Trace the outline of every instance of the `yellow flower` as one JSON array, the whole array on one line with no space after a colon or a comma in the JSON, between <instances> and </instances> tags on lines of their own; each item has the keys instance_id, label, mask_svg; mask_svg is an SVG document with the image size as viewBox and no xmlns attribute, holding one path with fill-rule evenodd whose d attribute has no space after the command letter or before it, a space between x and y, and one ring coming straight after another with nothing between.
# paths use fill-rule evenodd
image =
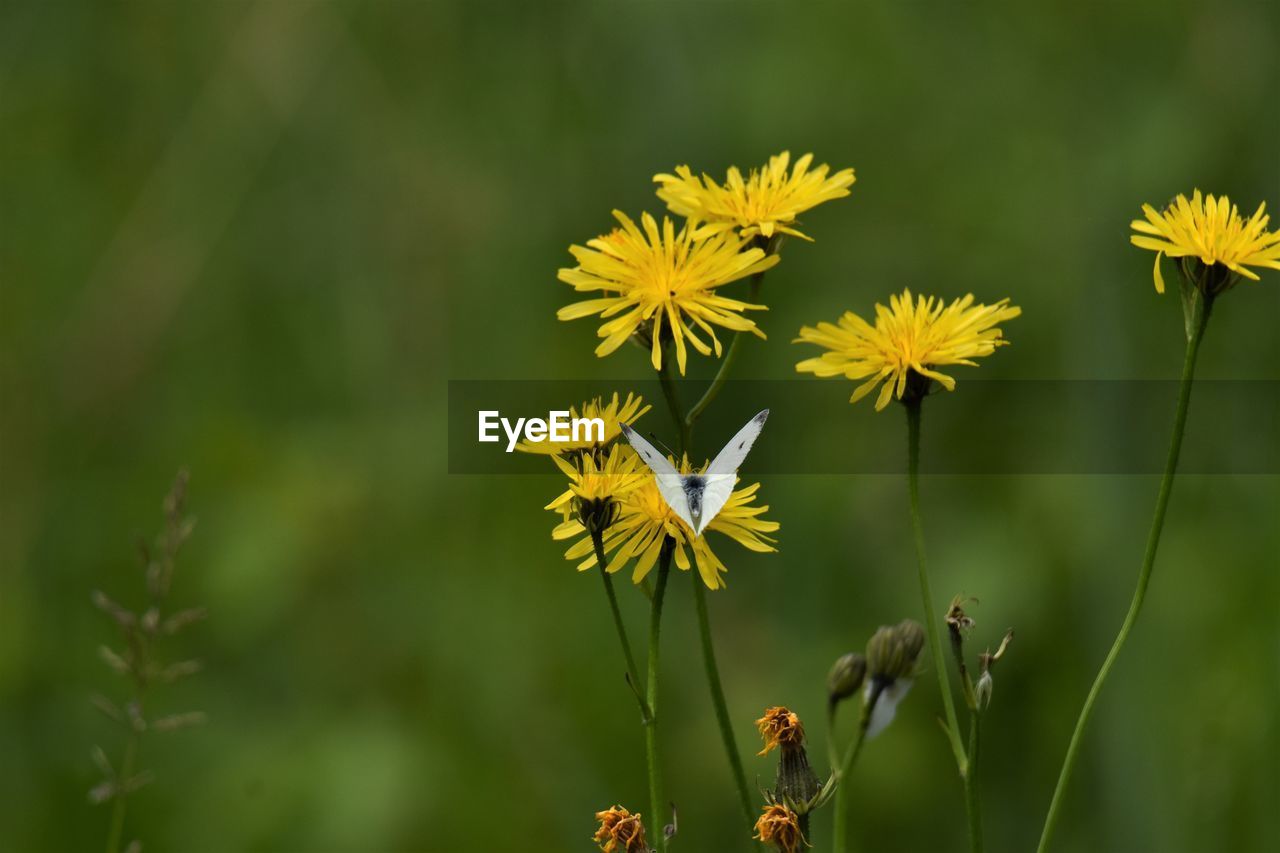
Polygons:
<instances>
[{"instance_id":1,"label":"yellow flower","mask_svg":"<svg viewBox=\"0 0 1280 853\"><path fill-rule=\"evenodd\" d=\"M1153 276L1157 292L1164 293L1164 283L1159 263L1163 257L1196 257L1207 267L1219 263L1232 273L1255 280L1259 278L1248 266L1280 268L1280 232L1265 230L1270 218L1265 213L1265 202L1261 203L1252 216L1245 221L1227 197L1203 196L1197 188L1189 201L1182 193L1161 213L1145 203L1142 207L1146 220L1132 220L1130 228L1139 233L1129 236L1133 245L1157 252Z\"/></svg>"},{"instance_id":2,"label":"yellow flower","mask_svg":"<svg viewBox=\"0 0 1280 853\"><path fill-rule=\"evenodd\" d=\"M726 184L721 185L705 173L701 179L694 176L688 166L678 166L674 174L658 174L653 178L660 186L656 193L674 213L705 223L713 230L738 228L741 236L771 238L775 233L790 234L806 240L812 239L791 227L798 215L824 202L849 195L849 188L855 181L854 169L847 168L828 177L829 168L826 163L811 171L812 154L803 155L788 172L790 153L785 151L770 158L768 165L758 170L752 169L745 181L737 167L728 169Z\"/></svg>"},{"instance_id":3,"label":"yellow flower","mask_svg":"<svg viewBox=\"0 0 1280 853\"><path fill-rule=\"evenodd\" d=\"M621 424L632 424L650 410L651 406L645 405L642 397L629 393L621 404L616 391L606 406L601 396L585 402L579 407L569 407L570 419L588 419L599 418L604 424L603 441L594 441L595 432L584 435L579 441L555 442L548 440L536 443L523 440L516 444L516 450L534 454L551 455L589 449L607 445L621 434Z\"/></svg>"},{"instance_id":4,"label":"yellow flower","mask_svg":"<svg viewBox=\"0 0 1280 853\"><path fill-rule=\"evenodd\" d=\"M647 853L648 849L640 813L633 814L623 807L616 805L606 810L596 813L596 819L600 825L593 838L603 853L614 853L619 850L623 853Z\"/></svg>"},{"instance_id":5,"label":"yellow flower","mask_svg":"<svg viewBox=\"0 0 1280 853\"><path fill-rule=\"evenodd\" d=\"M558 278L581 292L599 292L605 295L569 305L557 311L558 319L566 321L597 314L607 321L599 327L598 336L604 339L594 350L600 358L612 353L637 331L648 335L654 370L660 369L667 336L674 340L679 371L684 375L687 357L686 340L701 354L719 356L723 350L713 327L718 326L735 331L749 331L763 338L763 332L740 312L747 310L766 310L765 306L751 304L719 295L716 288L770 268L779 260L757 248L748 249L734 234L702 234L686 224L677 234L671 219L664 217L661 229L650 214L641 216L642 229L622 212L613 211L622 227L583 246L573 245L569 250L579 263L576 268L559 270ZM700 337L695 327L710 337L710 345Z\"/></svg>"},{"instance_id":6,"label":"yellow flower","mask_svg":"<svg viewBox=\"0 0 1280 853\"><path fill-rule=\"evenodd\" d=\"M810 846L801 829L798 815L783 803L774 803L765 806L755 825L756 838L765 843L773 844L781 853L798 853L802 846Z\"/></svg>"},{"instance_id":7,"label":"yellow flower","mask_svg":"<svg viewBox=\"0 0 1280 853\"><path fill-rule=\"evenodd\" d=\"M641 483L620 497L617 517L604 533L604 547L609 559L606 571L616 573L634 559L633 582L639 583L655 565L666 537L675 539L674 562L679 569L688 571L695 562L701 578L710 590L726 586L722 576L728 570L711 549L706 536L695 537L692 530L670 508L660 494L655 477L647 468ZM780 528L778 523L760 518L770 507L753 504L760 485L756 483L734 492L707 530L722 533L753 552L773 552L776 540L769 536ZM577 567L581 572L597 565L592 541L589 534L575 542L564 554L567 560L583 560ZM578 519L567 518L551 532L554 540L573 539L589 531ZM680 470L686 474L692 470L685 459ZM686 548L694 554L691 564Z\"/></svg>"},{"instance_id":8,"label":"yellow flower","mask_svg":"<svg viewBox=\"0 0 1280 853\"><path fill-rule=\"evenodd\" d=\"M757 755L763 756L775 748L784 746L795 747L803 746L804 732L803 726L797 714L782 706L775 706L766 709L764 716L755 722L764 744L763 748Z\"/></svg>"},{"instance_id":9,"label":"yellow flower","mask_svg":"<svg viewBox=\"0 0 1280 853\"><path fill-rule=\"evenodd\" d=\"M572 524L589 533L592 528L604 531L617 517L617 506L621 497L643 485L652 475L629 444L621 443L612 446L601 462L596 459L605 452L579 454L575 459L558 455L551 458L569 479L569 488L544 508L561 513L564 519L561 527Z\"/></svg>"},{"instance_id":10,"label":"yellow flower","mask_svg":"<svg viewBox=\"0 0 1280 853\"><path fill-rule=\"evenodd\" d=\"M975 303L971 293L945 307L942 299L921 296L914 300L908 289L900 296L891 296L889 309L877 303L874 327L852 312L845 312L836 324L820 323L815 327L802 327L795 342L814 343L829 351L796 364L797 372L810 372L821 377L843 376L850 379L868 379L855 390L849 402L856 402L884 381L875 409L883 410L894 397L902 399L909 375L913 372L938 382L949 391L954 389L954 379L930 368L956 364L976 366L973 358L989 355L999 346L1007 344L997 324L1021 315L1021 310L1004 299L990 306Z\"/></svg>"}]
</instances>

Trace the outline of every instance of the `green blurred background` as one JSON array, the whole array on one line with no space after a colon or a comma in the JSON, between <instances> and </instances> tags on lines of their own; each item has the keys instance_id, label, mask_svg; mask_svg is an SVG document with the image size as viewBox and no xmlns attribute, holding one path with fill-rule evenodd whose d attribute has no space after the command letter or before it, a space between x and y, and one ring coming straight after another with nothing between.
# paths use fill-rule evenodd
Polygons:
<instances>
[{"instance_id":1,"label":"green blurred background","mask_svg":"<svg viewBox=\"0 0 1280 853\"><path fill-rule=\"evenodd\" d=\"M1280 205L1280 10L1272 3L813 4L621 2L7 2L0 9L0 849L22 851L98 849L108 812L87 804L94 742L119 755L121 735L89 706L90 693L123 694L94 651L115 634L88 599L96 587L136 604L142 593L132 540L159 528L159 501L178 467L190 466L197 531L179 566L175 602L208 605L212 617L174 647L205 659L207 672L154 695L156 711L206 710L206 728L149 739L142 758L158 779L131 802L128 832L156 851L587 851L593 811L617 801L646 811L641 739L598 581L571 571L540 507L559 490L558 478L446 475L446 379L647 377L640 351L594 359L593 323L554 320L571 291L554 279L568 246L608 228L610 208L659 211L649 176L684 162L717 174L787 148L859 173L852 195L805 217L814 245L789 244L766 285L768 341L747 346L736 376L786 379L797 359L794 330L909 286L947 296L1011 297L1025 309L983 378L1173 378L1182 361L1179 300L1153 293L1150 254L1127 246L1127 224L1140 206L1195 187ZM1099 705L1058 833L1061 851L1262 851L1280 842L1277 476L1198 476L1179 479L1146 612ZM997 675L982 778L990 850L1033 847L1078 706L1128 604L1156 488L1152 476L928 477L922 490L936 595L976 594L979 646L1015 625L1019 638ZM830 661L886 622L919 615L901 477L762 477L782 551L758 556L724 542L730 588L710 598L726 690L744 753L756 751L752 721L766 704L787 703L808 720L821 767L822 680ZM853 780L857 850L964 850L961 788L934 719L940 704L931 676L919 682L891 729L870 744ZM688 577L676 577L665 624L663 752L684 851L739 850L738 815L699 665ZM1200 360L1202 377L1280 380L1280 281L1266 273L1219 304ZM846 419L850 443L876 414L834 385L828 418ZM963 452L966 434L925 430L925 453ZM645 607L629 587L622 599L638 641ZM1213 413L1192 404L1190 431L1213 431ZM748 774L769 782L773 760L748 757Z\"/></svg>"}]
</instances>

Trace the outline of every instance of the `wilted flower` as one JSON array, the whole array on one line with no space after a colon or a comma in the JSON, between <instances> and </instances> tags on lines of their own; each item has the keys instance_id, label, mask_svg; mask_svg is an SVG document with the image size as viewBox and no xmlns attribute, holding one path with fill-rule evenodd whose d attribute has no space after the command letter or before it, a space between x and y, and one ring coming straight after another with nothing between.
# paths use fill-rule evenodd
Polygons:
<instances>
[{"instance_id":1,"label":"wilted flower","mask_svg":"<svg viewBox=\"0 0 1280 853\"><path fill-rule=\"evenodd\" d=\"M582 246L569 247L579 266L559 270L558 278L581 292L596 292L603 295L561 308L556 316L565 321L597 314L607 321L599 327L598 336L604 339L595 350L600 357L610 354L643 327L649 339L653 369L660 369L667 337L674 342L679 372L684 375L687 358L686 341L702 355L721 355L722 349L713 326L765 336L762 331L739 312L766 308L719 295L716 288L773 267L779 259L758 248L748 248L735 233L703 234L686 225L677 233L671 220L664 217L662 227L647 213L640 218L644 230L623 213L613 211L621 227ZM695 328L710 337L710 344L703 340Z\"/></svg>"},{"instance_id":2,"label":"wilted flower","mask_svg":"<svg viewBox=\"0 0 1280 853\"><path fill-rule=\"evenodd\" d=\"M845 312L836 324L823 322L814 327L802 327L795 343L813 343L829 351L798 363L795 369L822 377L842 376L852 380L865 379L854 391L849 402L855 402L884 382L874 408L883 410L893 398L902 399L911 374L934 380L949 391L955 388L955 379L932 368L947 365L976 366L975 358L991 354L999 346L1008 344L997 324L1021 315L1021 310L1004 299L992 305L975 304L971 294L946 306L940 298L920 296L914 299L908 289L900 295L891 296L889 308L877 303L874 327L853 312Z\"/></svg>"},{"instance_id":3,"label":"wilted flower","mask_svg":"<svg viewBox=\"0 0 1280 853\"><path fill-rule=\"evenodd\" d=\"M783 803L773 803L765 806L755 825L755 838L765 843L772 844L782 853L797 853L801 848L810 846L801 829L799 816L793 810Z\"/></svg>"},{"instance_id":4,"label":"wilted flower","mask_svg":"<svg viewBox=\"0 0 1280 853\"><path fill-rule=\"evenodd\" d=\"M819 793L821 785L810 765L804 745L804 730L799 716L785 707L776 706L766 709L763 717L755 722L765 746L757 755L765 755L775 748L780 748L781 754L776 775L776 784L772 798L791 807L802 817L808 812L811 800Z\"/></svg>"},{"instance_id":5,"label":"wilted flower","mask_svg":"<svg viewBox=\"0 0 1280 853\"><path fill-rule=\"evenodd\" d=\"M1248 267L1253 266L1280 269L1280 232L1266 230L1270 218L1265 213L1265 202L1261 203L1251 217L1244 219L1226 196L1203 196L1197 188L1189 201L1182 193L1162 211L1158 212L1150 205L1141 206L1146 219L1132 220L1131 228L1138 233L1130 236L1132 245L1157 252L1152 275L1157 291L1163 294L1165 286L1160 267L1162 257L1198 259L1207 269L1219 264L1223 271L1221 275L1210 275L1201 283L1211 295L1234 286L1240 276L1255 280L1259 277Z\"/></svg>"},{"instance_id":6,"label":"wilted flower","mask_svg":"<svg viewBox=\"0 0 1280 853\"><path fill-rule=\"evenodd\" d=\"M646 841L640 813L631 813L623 807L616 805L595 814L600 826L592 838L604 853L648 853L649 848Z\"/></svg>"},{"instance_id":7,"label":"wilted flower","mask_svg":"<svg viewBox=\"0 0 1280 853\"><path fill-rule=\"evenodd\" d=\"M764 716L755 722L764 743L763 749L757 755L765 755L773 749L782 746L795 746L803 744L804 732L802 724L797 714L782 706L776 706L766 709Z\"/></svg>"},{"instance_id":8,"label":"wilted flower","mask_svg":"<svg viewBox=\"0 0 1280 853\"><path fill-rule=\"evenodd\" d=\"M799 214L824 202L849 195L849 188L855 181L854 169L847 168L828 177L829 167L825 164L809 171L814 155L806 154L798 159L789 171L790 153L785 151L770 158L769 163L759 170L753 169L745 180L736 166L728 170L726 183L722 185L709 176L695 177L688 166L677 167L674 174L657 174L653 179L660 185L657 194L669 207L672 212L706 224L708 229L737 229L743 238L758 236L769 238L777 234L790 234L806 240L812 239L792 227Z\"/></svg>"}]
</instances>

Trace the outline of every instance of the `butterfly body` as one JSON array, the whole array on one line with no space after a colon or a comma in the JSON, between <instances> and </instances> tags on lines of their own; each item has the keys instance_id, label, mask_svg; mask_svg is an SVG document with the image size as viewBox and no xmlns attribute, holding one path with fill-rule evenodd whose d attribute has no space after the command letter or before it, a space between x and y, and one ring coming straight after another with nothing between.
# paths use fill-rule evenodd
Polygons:
<instances>
[{"instance_id":1,"label":"butterfly body","mask_svg":"<svg viewBox=\"0 0 1280 853\"><path fill-rule=\"evenodd\" d=\"M699 536L721 511L731 495L737 478L737 470L759 435L769 412L767 408L751 419L717 455L702 473L681 474L669 460L628 425L623 424L622 429L627 439L654 474L659 491L667 505Z\"/></svg>"}]
</instances>

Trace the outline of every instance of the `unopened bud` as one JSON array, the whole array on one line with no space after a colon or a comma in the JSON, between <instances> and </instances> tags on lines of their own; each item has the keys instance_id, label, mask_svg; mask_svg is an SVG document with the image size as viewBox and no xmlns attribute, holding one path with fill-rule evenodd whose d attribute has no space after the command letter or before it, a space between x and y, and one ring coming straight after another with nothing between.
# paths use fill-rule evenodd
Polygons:
<instances>
[{"instance_id":1,"label":"unopened bud","mask_svg":"<svg viewBox=\"0 0 1280 853\"><path fill-rule=\"evenodd\" d=\"M868 672L872 679L887 683L908 677L914 672L916 661L923 647L925 639L922 627L912 620L905 620L896 627L880 627L868 642L866 655Z\"/></svg>"},{"instance_id":2,"label":"unopened bud","mask_svg":"<svg viewBox=\"0 0 1280 853\"><path fill-rule=\"evenodd\" d=\"M982 673L975 687L976 699L979 711L985 708L989 705L993 686L993 680L989 671Z\"/></svg>"},{"instance_id":3,"label":"unopened bud","mask_svg":"<svg viewBox=\"0 0 1280 853\"><path fill-rule=\"evenodd\" d=\"M829 705L832 709L840 702L856 694L862 685L867 669L866 659L862 654L851 652L842 656L835 661L827 677L827 688Z\"/></svg>"}]
</instances>

